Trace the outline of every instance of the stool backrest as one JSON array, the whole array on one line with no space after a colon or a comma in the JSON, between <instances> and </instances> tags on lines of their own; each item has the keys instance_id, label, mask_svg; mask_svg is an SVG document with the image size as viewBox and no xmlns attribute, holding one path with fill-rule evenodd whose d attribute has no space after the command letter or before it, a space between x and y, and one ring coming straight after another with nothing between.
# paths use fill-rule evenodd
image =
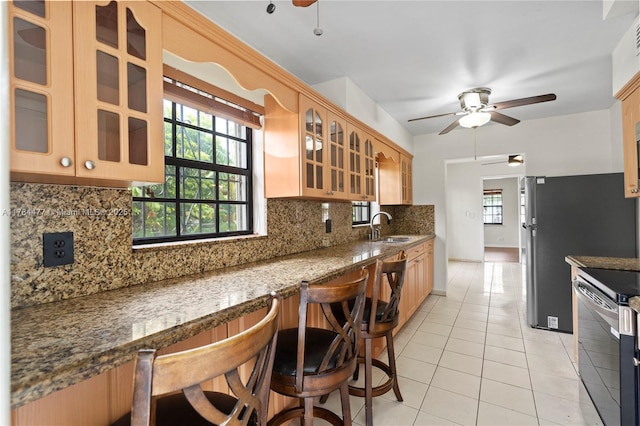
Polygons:
<instances>
[{"instance_id":1,"label":"stool backrest","mask_svg":"<svg viewBox=\"0 0 640 426\"><path fill-rule=\"evenodd\" d=\"M316 375L329 374L333 370L348 368L357 361L359 340L363 314L366 288L368 277L368 271L363 269L358 279L345 283L310 284L306 282L302 282L301 291L299 313L298 340L295 387L297 392L303 392L305 375L304 368L305 346L307 323L307 316L310 304L319 304L330 330L337 334L324 353ZM337 318L332 311L332 304L339 304L343 307Z\"/></svg>"},{"instance_id":2,"label":"stool backrest","mask_svg":"<svg viewBox=\"0 0 640 426\"><path fill-rule=\"evenodd\" d=\"M375 329L375 324L393 321L397 321L399 313L399 306L407 265L407 257L403 250L398 255L398 260L377 261L376 270L376 275L372 292L371 301L371 306L369 322L369 329ZM383 279L385 276L391 291L389 299L386 303L384 310L380 313L378 307Z\"/></svg>"},{"instance_id":3,"label":"stool backrest","mask_svg":"<svg viewBox=\"0 0 640 426\"><path fill-rule=\"evenodd\" d=\"M269 391L278 327L278 320L281 304L280 297L273 292L271 299L271 306L265 318L252 327L238 334L218 342L185 351L158 356L155 350L140 350L135 362L134 393L131 422L132 426L155 425L155 402L157 397L178 391L182 391L191 405L203 418L215 424L246 425L253 414L257 415L260 423L266 425ZM233 395L238 401L229 416L210 404L200 384L223 374ZM243 382L238 368L252 360L254 362L249 378Z\"/></svg>"}]
</instances>

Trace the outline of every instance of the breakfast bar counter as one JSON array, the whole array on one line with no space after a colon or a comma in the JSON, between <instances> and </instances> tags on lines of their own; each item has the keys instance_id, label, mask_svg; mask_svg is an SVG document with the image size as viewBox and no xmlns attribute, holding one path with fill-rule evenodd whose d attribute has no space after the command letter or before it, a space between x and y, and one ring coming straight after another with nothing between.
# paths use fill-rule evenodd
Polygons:
<instances>
[{"instance_id":1,"label":"breakfast bar counter","mask_svg":"<svg viewBox=\"0 0 640 426\"><path fill-rule=\"evenodd\" d=\"M163 348L207 330L265 307L270 293L277 292L284 298L297 294L302 281L324 283L372 263L381 258L385 258L434 238L432 235L407 235L405 241L388 242L380 241L359 241L238 266L225 268L206 273L108 291L88 296L12 310L11 325L12 340L11 405L15 408L94 376L132 360L140 348Z\"/></svg>"}]
</instances>

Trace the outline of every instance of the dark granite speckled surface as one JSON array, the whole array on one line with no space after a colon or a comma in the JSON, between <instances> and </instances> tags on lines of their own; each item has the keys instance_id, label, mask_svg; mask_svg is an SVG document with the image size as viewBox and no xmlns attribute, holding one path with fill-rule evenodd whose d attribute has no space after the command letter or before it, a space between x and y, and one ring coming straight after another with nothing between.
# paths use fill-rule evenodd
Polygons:
<instances>
[{"instance_id":1,"label":"dark granite speckled surface","mask_svg":"<svg viewBox=\"0 0 640 426\"><path fill-rule=\"evenodd\" d=\"M577 267L581 267L632 271L640 271L640 259L636 258L626 258L604 257L580 256L574 256L570 255L564 259L570 264Z\"/></svg>"},{"instance_id":2,"label":"dark granite speckled surface","mask_svg":"<svg viewBox=\"0 0 640 426\"><path fill-rule=\"evenodd\" d=\"M162 348L263 307L270 291L278 291L284 298L298 292L300 281L324 282L407 248L433 238L433 234L410 237L408 242L396 243L358 241L281 257L143 285L132 286L81 297L12 310L12 407L17 407L132 360L137 350L147 347Z\"/></svg>"}]
</instances>

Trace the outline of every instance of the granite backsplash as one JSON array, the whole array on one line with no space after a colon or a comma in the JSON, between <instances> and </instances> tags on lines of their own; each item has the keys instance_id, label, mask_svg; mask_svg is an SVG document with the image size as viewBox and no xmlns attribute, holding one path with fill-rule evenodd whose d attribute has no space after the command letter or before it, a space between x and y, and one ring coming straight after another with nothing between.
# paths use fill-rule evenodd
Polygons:
<instances>
[{"instance_id":1,"label":"granite backsplash","mask_svg":"<svg viewBox=\"0 0 640 426\"><path fill-rule=\"evenodd\" d=\"M13 308L44 303L92 294L113 289L167 279L319 248L326 244L335 245L365 238L369 231L368 227L351 227L351 202L329 202L329 216L332 221L332 233L325 233L322 202L292 199L268 199L266 205L267 235L198 242L170 244L154 247L132 249L131 194L129 190L37 184L11 183L11 210L5 214L11 214L11 299ZM425 234L434 232L434 209L432 205L422 206L386 206L382 208L395 217L390 226L383 219L383 234ZM75 260L73 264L47 268L43 266L42 237L45 232L74 232Z\"/></svg>"}]
</instances>

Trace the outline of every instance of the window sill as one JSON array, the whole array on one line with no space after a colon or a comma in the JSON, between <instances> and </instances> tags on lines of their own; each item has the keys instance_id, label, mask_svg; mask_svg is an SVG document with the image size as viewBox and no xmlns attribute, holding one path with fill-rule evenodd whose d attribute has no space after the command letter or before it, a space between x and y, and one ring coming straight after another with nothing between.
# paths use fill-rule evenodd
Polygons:
<instances>
[{"instance_id":1,"label":"window sill","mask_svg":"<svg viewBox=\"0 0 640 426\"><path fill-rule=\"evenodd\" d=\"M183 241L149 244L141 244L132 247L133 252L138 252L155 251L177 249L187 246L192 247L200 245L209 245L223 243L228 243L242 240L262 238L266 238L267 234L254 234L252 235L234 236L218 238L212 238L196 240Z\"/></svg>"}]
</instances>

